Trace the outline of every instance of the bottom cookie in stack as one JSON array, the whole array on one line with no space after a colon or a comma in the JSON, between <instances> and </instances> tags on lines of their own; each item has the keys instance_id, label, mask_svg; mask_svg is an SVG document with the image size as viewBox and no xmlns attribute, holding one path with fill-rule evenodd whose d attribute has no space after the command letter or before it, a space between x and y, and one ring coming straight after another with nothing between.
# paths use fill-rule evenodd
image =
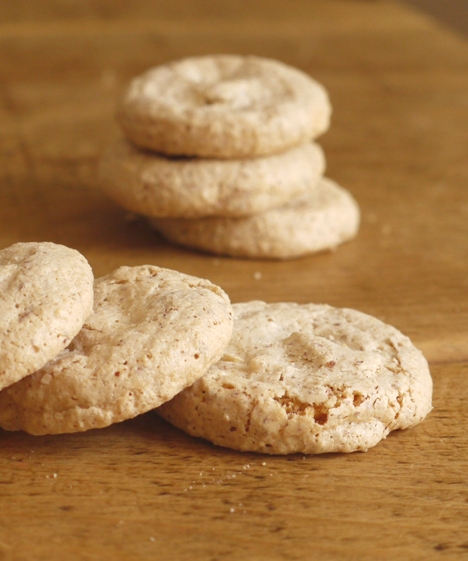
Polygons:
<instances>
[{"instance_id":1,"label":"bottom cookie in stack","mask_svg":"<svg viewBox=\"0 0 468 561\"><path fill-rule=\"evenodd\" d=\"M280 207L265 212L242 218L211 217L199 219L171 219L149 218L150 225L154 228L172 243L215 254L249 258L290 259L321 251L333 249L340 244L353 238L357 233L360 221L360 211L357 203L350 193L328 178L322 178L317 186L313 185L309 192Z\"/></svg>"}]
</instances>

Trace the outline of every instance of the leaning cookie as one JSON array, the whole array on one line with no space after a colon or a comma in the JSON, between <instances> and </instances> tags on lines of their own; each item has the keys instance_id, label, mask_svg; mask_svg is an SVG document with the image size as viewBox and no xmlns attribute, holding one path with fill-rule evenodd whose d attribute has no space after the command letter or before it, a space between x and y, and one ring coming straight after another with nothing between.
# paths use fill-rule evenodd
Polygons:
<instances>
[{"instance_id":1,"label":"leaning cookie","mask_svg":"<svg viewBox=\"0 0 468 561\"><path fill-rule=\"evenodd\" d=\"M355 236L358 230L360 219L360 213L358 205L350 193L329 179L323 178L304 195L279 208L243 218L208 218L195 220L175 219L150 219L150 224L166 238L173 243L212 253L237 257L277 259L290 259L333 248Z\"/></svg>"},{"instance_id":2,"label":"leaning cookie","mask_svg":"<svg viewBox=\"0 0 468 561\"><path fill-rule=\"evenodd\" d=\"M278 61L252 56L226 55L212 55L184 59L153 68L133 80L122 98L117 111L117 118L126 136L138 146L166 154L222 158L239 158L266 155L279 152L317 137L329 128L331 109L327 93L323 86L301 71Z\"/></svg>"},{"instance_id":3,"label":"leaning cookie","mask_svg":"<svg viewBox=\"0 0 468 561\"><path fill-rule=\"evenodd\" d=\"M138 149L123 139L108 148L100 162L100 182L104 191L118 204L130 211L149 216L183 218L197 218L209 216L226 216L233 217L246 216L280 206L316 185L325 168L325 159L322 148L316 143L306 143L277 155L262 157L231 160L188 158L171 158Z\"/></svg>"},{"instance_id":4,"label":"leaning cookie","mask_svg":"<svg viewBox=\"0 0 468 561\"><path fill-rule=\"evenodd\" d=\"M354 310L333 308L325 305L283 303L269 304L259 301L233 305L235 316L233 336L222 359L194 384L158 409L158 413L168 421L192 435L204 438L218 445L239 450L272 454L346 452L365 451L386 437L392 430L409 428L421 422L431 409L432 382L427 362L407 337L394 328L370 316Z\"/></svg>"},{"instance_id":5,"label":"leaning cookie","mask_svg":"<svg viewBox=\"0 0 468 561\"><path fill-rule=\"evenodd\" d=\"M64 246L48 242L30 242L18 243L0 251L0 389L7 387L39 369L66 347L81 328L85 320L93 310L93 275L91 267L83 256L77 251Z\"/></svg>"},{"instance_id":6,"label":"leaning cookie","mask_svg":"<svg viewBox=\"0 0 468 561\"><path fill-rule=\"evenodd\" d=\"M136 416L160 405L191 384L221 357L232 331L232 309L227 295L218 287L208 281L150 265L135 267L121 267L111 274L97 280L95 284L95 310L68 348L37 372L0 392L0 427L9 430L24 430L33 434L51 434L77 432L106 426Z\"/></svg>"}]
</instances>

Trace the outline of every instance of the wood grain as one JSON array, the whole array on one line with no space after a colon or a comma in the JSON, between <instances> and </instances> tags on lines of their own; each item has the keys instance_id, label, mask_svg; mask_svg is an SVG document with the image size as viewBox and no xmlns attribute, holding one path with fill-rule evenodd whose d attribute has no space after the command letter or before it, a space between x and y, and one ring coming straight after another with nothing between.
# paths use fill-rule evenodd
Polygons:
<instances>
[{"instance_id":1,"label":"wood grain","mask_svg":"<svg viewBox=\"0 0 468 561\"><path fill-rule=\"evenodd\" d=\"M468 493L466 485L466 431L468 390L465 383L468 365L440 365L433 369L435 385L434 411L422 425L404 432L393 434L370 452L346 455L271 457L224 450L188 436L158 419L154 413L102 430L69 436L35 437L2 432L1 482L2 500L8 507L8 518L0 528L0 551L5 559L210 559L254 560L287 559L463 559L468 548Z\"/></svg>"},{"instance_id":2,"label":"wood grain","mask_svg":"<svg viewBox=\"0 0 468 561\"><path fill-rule=\"evenodd\" d=\"M366 454L314 457L265 457L219 449L185 435L150 414L104 430L69 436L35 438L19 433L1 433L0 472L0 560L111 559L201 560L362 559L460 559L468 556L468 521L466 412L468 363L468 95L468 43L396 2L355 0L224 0L135 1L85 0L81 2L6 0L0 4L0 248L18 241L50 240L77 248L88 258L97 277L119 266L151 263L205 277L222 286L235 302L255 299L309 301L356 308L380 317L409 335L430 360L435 383L433 414L416 429L394 435ZM286 262L250 261L210 256L171 246L152 232L143 220L130 217L100 193L94 172L102 148L119 133L113 117L116 100L129 79L150 66L179 57L214 52L250 53L277 58L307 71L328 88L334 109L331 131L320 139L327 157L329 175L353 193L363 209L360 236L337 251Z\"/></svg>"}]
</instances>

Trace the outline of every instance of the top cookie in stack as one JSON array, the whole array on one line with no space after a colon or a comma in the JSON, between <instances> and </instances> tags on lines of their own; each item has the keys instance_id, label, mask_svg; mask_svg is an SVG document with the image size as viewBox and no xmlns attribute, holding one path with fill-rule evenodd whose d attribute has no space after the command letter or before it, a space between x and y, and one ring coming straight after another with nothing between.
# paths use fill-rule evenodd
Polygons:
<instances>
[{"instance_id":1,"label":"top cookie in stack","mask_svg":"<svg viewBox=\"0 0 468 561\"><path fill-rule=\"evenodd\" d=\"M124 96L118 111L118 119L128 138L138 146L173 156L193 156L209 158L246 158L270 155L293 147L317 137L328 129L331 111L327 94L323 87L300 71L273 60L229 55L190 58L154 68L133 80Z\"/></svg>"},{"instance_id":2,"label":"top cookie in stack","mask_svg":"<svg viewBox=\"0 0 468 561\"><path fill-rule=\"evenodd\" d=\"M151 69L131 82L120 103L117 114L118 120L127 138L110 147L102 159L100 173L104 190L118 203L129 210L151 217L151 222L161 233L174 242L210 252L244 257L289 258L333 247L355 235L359 221L359 209L349 193L324 178L325 160L321 147L313 141L329 127L331 109L326 89L303 72L277 61L251 56L215 55L188 58Z\"/></svg>"}]
</instances>

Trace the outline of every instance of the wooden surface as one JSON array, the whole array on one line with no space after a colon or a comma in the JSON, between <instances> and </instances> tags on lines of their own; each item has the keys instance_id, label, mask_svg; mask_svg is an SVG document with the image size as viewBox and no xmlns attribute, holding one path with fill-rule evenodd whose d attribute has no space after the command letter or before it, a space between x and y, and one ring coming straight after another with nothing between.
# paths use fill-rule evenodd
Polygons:
<instances>
[{"instance_id":1,"label":"wooden surface","mask_svg":"<svg viewBox=\"0 0 468 561\"><path fill-rule=\"evenodd\" d=\"M269 457L226 451L182 434L151 413L107 429L69 436L33 437L19 433L0 433L0 560L101 559L204 560L468 559L468 439L467 435L468 315L468 43L397 2L354 0L202 0L116 2L109 0L64 1L4 0L0 5L0 248L18 241L50 240L77 248L89 259L97 277L121 265L151 263L205 277L222 286L234 302L254 299L310 301L357 308L390 322L412 338L430 360L434 381L434 410L425 422L411 431L395 434L366 454L315 456ZM143 222L132 220L98 191L94 169L102 147L118 132L113 117L116 99L129 79L150 66L179 57L214 52L250 53L280 59L310 73L327 87L335 110L331 129L321 140L328 159L328 175L350 190L361 204L363 219L359 238L336 251L289 262L248 261L213 257L176 248L159 239Z\"/></svg>"}]
</instances>

